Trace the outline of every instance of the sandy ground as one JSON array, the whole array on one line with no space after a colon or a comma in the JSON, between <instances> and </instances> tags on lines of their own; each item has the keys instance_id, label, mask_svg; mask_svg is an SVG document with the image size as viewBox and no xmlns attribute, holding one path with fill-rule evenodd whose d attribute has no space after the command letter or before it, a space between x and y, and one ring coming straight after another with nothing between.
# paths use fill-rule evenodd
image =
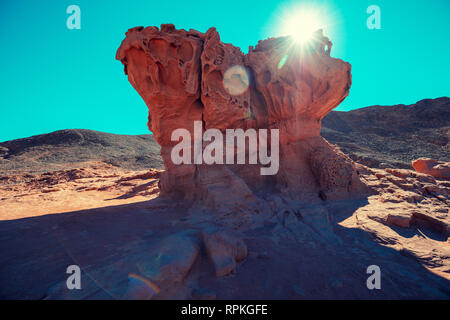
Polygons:
<instances>
[{"instance_id":1,"label":"sandy ground","mask_svg":"<svg viewBox=\"0 0 450 320\"><path fill-rule=\"evenodd\" d=\"M185 208L180 204L159 197L158 180L160 170L128 171L100 162L89 162L80 167L36 174L22 173L3 175L0 180L0 299L114 299L137 298L170 299L278 299L343 298L350 299L423 298L450 299L450 260L448 183L406 170L389 170L359 168L366 183L374 190L374 194L358 199L310 204L292 202L287 205L295 211L269 212L256 215L251 213L213 213L207 210ZM228 275L219 277L205 247L205 231L212 228L230 230L247 244L248 254ZM82 273L82 290L67 290L67 267L74 264L80 266ZM367 267L376 264L382 269L382 289L367 290ZM143 285L140 279L144 279L146 294L138 291ZM247 221L238 227L235 221Z\"/></svg>"},{"instance_id":2,"label":"sandy ground","mask_svg":"<svg viewBox=\"0 0 450 320\"><path fill-rule=\"evenodd\" d=\"M16 174L0 177L0 220L11 220L57 213L62 213L102 207L120 205L149 200L157 196L159 192L157 184L159 170L131 171L124 170L102 162L86 162L78 168L61 170L40 174Z\"/></svg>"}]
</instances>

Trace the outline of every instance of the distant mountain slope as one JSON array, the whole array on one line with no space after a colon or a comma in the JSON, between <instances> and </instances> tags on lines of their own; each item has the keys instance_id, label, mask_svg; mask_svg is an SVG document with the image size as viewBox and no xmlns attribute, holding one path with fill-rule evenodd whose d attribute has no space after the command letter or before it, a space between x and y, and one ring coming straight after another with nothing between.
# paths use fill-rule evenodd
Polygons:
<instances>
[{"instance_id":1,"label":"distant mountain slope","mask_svg":"<svg viewBox=\"0 0 450 320\"><path fill-rule=\"evenodd\" d=\"M0 170L39 171L47 171L75 166L77 163L98 160L131 170L141 170L149 168L163 168L160 152L160 148L151 134L133 136L112 134L89 130L77 129L57 131L50 133L0 143Z\"/></svg>"},{"instance_id":2,"label":"distant mountain slope","mask_svg":"<svg viewBox=\"0 0 450 320\"><path fill-rule=\"evenodd\" d=\"M450 98L442 97L443 98L422 100L412 105L378 106L373 106L345 112L333 111L324 118L322 128L322 135L330 142L338 145L341 149L355 160L372 167L384 167L411 168L411 160L421 157L427 157L450 161Z\"/></svg>"},{"instance_id":3,"label":"distant mountain slope","mask_svg":"<svg viewBox=\"0 0 450 320\"><path fill-rule=\"evenodd\" d=\"M356 161L372 167L391 167L412 169L411 160L421 157L428 157L446 161L450 161L450 98L444 98L422 100L413 105L373 106L345 112L333 111L323 119L322 135L330 142L338 145L342 150ZM149 168L163 169L159 146L151 134L134 136L112 134L89 130L70 129L0 143L0 171L8 170L29 171L46 171L77 166L77 163L88 161L103 161L129 170L143 170Z\"/></svg>"}]
</instances>

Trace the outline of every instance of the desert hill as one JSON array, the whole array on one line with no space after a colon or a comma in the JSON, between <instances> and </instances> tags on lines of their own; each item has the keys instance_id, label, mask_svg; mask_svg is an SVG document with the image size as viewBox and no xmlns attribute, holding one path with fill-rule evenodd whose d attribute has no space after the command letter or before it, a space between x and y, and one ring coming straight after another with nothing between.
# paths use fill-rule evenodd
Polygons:
<instances>
[{"instance_id":1,"label":"desert hill","mask_svg":"<svg viewBox=\"0 0 450 320\"><path fill-rule=\"evenodd\" d=\"M150 168L162 169L162 163L159 153L160 148L151 134L145 135L121 135L81 129L70 129L57 131L47 134L38 135L26 138L8 141L0 143L0 171L8 171L12 170L37 172L76 167L81 163L89 161L101 161L119 167L135 170L144 170Z\"/></svg>"},{"instance_id":2,"label":"desert hill","mask_svg":"<svg viewBox=\"0 0 450 320\"><path fill-rule=\"evenodd\" d=\"M347 154L356 161L371 167L386 167L411 169L411 161L421 157L427 157L448 162L450 154L449 142L450 138L450 98L443 97L435 99L425 99L411 105L373 106L345 112L334 111L330 113L323 119L322 128L322 136L332 143L336 144Z\"/></svg>"},{"instance_id":3,"label":"desert hill","mask_svg":"<svg viewBox=\"0 0 450 320\"><path fill-rule=\"evenodd\" d=\"M337 145L354 160L370 167L386 167L412 169L411 161L422 156L444 161L449 160L450 150L450 98L442 98L422 100L413 105L373 106L345 112L333 111L324 118L321 133L329 142ZM77 163L89 161L102 161L123 168L133 170L144 170L148 168L163 169L162 160L159 153L160 148L152 135L120 135L82 129L68 129L45 134L0 143L0 171L12 170L41 172L70 167L77 167Z\"/></svg>"}]
</instances>

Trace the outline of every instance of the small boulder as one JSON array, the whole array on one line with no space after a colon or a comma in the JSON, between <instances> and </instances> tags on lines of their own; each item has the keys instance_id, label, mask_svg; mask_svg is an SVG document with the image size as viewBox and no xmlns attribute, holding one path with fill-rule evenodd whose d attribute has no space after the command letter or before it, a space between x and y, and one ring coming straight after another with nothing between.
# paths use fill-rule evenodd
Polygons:
<instances>
[{"instance_id":1,"label":"small boulder","mask_svg":"<svg viewBox=\"0 0 450 320\"><path fill-rule=\"evenodd\" d=\"M443 162L428 158L421 158L412 161L412 165L415 171L422 173L427 174L439 179L450 179L450 162Z\"/></svg>"},{"instance_id":2,"label":"small boulder","mask_svg":"<svg viewBox=\"0 0 450 320\"><path fill-rule=\"evenodd\" d=\"M203 230L203 239L206 250L215 267L217 277L222 277L231 273L236 267L237 263L245 259L248 253L246 245L241 238L235 234L227 230L214 228Z\"/></svg>"}]
</instances>

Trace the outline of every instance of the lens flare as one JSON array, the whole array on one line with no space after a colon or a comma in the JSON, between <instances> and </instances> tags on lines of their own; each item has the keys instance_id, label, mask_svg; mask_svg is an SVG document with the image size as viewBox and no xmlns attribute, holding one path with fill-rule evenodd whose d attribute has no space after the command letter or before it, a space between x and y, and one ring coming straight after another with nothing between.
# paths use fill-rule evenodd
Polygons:
<instances>
[{"instance_id":1,"label":"lens flare","mask_svg":"<svg viewBox=\"0 0 450 320\"><path fill-rule=\"evenodd\" d=\"M287 54L283 56L280 61L278 65L278 69L281 69L284 65L286 62L288 58L288 54Z\"/></svg>"},{"instance_id":2,"label":"lens flare","mask_svg":"<svg viewBox=\"0 0 450 320\"><path fill-rule=\"evenodd\" d=\"M323 29L327 26L328 20L323 9L318 7L308 6L299 6L286 11L282 16L281 21L281 35L287 36L291 36L293 40L296 44L305 45L313 40L314 34L318 29Z\"/></svg>"},{"instance_id":3,"label":"lens flare","mask_svg":"<svg viewBox=\"0 0 450 320\"><path fill-rule=\"evenodd\" d=\"M228 69L225 73L223 79L223 84L228 93L235 96L243 94L248 88L249 84L249 76L245 68L239 65L235 65Z\"/></svg>"},{"instance_id":4,"label":"lens flare","mask_svg":"<svg viewBox=\"0 0 450 320\"><path fill-rule=\"evenodd\" d=\"M134 273L130 273L128 276L129 280L132 285L129 285L135 290L142 290L141 286L147 289L150 289L152 295L153 294L158 294L160 291L159 287L148 279L144 277Z\"/></svg>"}]
</instances>

